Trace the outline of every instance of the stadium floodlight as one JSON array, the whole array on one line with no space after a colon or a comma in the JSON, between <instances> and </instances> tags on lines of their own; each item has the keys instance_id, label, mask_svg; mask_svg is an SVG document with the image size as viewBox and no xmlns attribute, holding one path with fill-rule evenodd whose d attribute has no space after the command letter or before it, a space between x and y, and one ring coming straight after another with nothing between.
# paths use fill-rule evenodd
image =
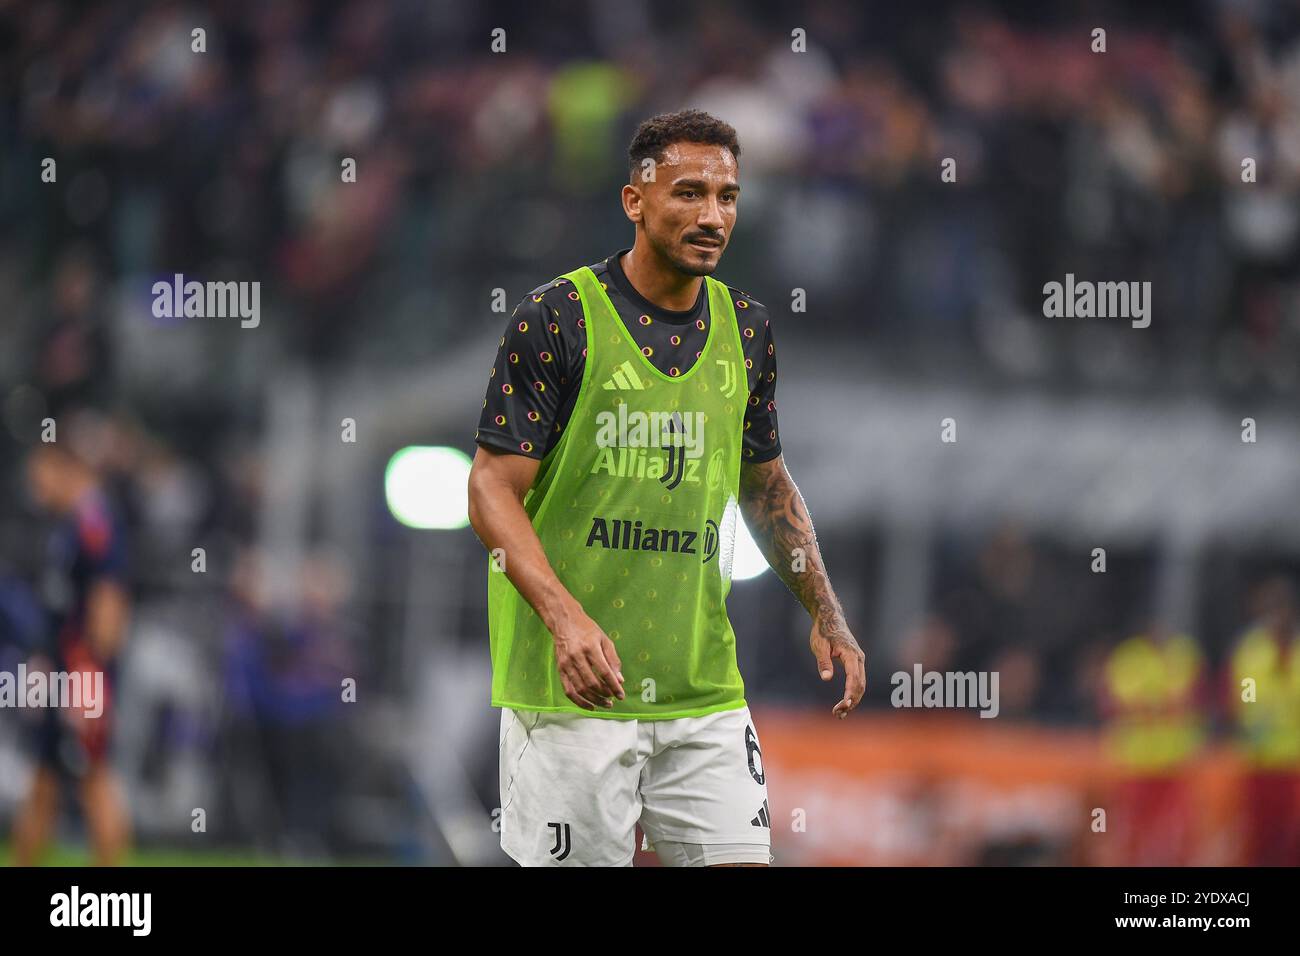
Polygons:
<instances>
[{"instance_id":1,"label":"stadium floodlight","mask_svg":"<svg viewBox=\"0 0 1300 956\"><path fill-rule=\"evenodd\" d=\"M459 529L468 525L468 480L472 460L460 449L443 446L407 446L394 453L387 464L384 481L387 505L393 517L406 526L419 529Z\"/></svg>"},{"instance_id":2,"label":"stadium floodlight","mask_svg":"<svg viewBox=\"0 0 1300 956\"><path fill-rule=\"evenodd\" d=\"M735 552L732 571L732 580L746 580L754 578L769 570L769 564L742 519L736 522Z\"/></svg>"}]
</instances>

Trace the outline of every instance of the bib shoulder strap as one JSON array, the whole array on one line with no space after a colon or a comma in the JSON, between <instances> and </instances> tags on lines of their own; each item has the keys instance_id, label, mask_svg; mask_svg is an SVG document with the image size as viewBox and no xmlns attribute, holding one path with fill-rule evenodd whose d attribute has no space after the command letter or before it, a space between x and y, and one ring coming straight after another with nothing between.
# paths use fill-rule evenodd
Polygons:
<instances>
[{"instance_id":1,"label":"bib shoulder strap","mask_svg":"<svg viewBox=\"0 0 1300 956\"><path fill-rule=\"evenodd\" d=\"M709 292L709 303L714 322L723 321L730 327L726 330L734 347L738 349L738 354L743 356L744 346L740 331L740 320L731 298L729 288L725 283L706 275L705 279Z\"/></svg>"},{"instance_id":2,"label":"bib shoulder strap","mask_svg":"<svg viewBox=\"0 0 1300 956\"><path fill-rule=\"evenodd\" d=\"M589 267L585 265L557 277L557 279L565 279L574 284L579 290L580 294L596 282L595 275L593 271Z\"/></svg>"}]
</instances>

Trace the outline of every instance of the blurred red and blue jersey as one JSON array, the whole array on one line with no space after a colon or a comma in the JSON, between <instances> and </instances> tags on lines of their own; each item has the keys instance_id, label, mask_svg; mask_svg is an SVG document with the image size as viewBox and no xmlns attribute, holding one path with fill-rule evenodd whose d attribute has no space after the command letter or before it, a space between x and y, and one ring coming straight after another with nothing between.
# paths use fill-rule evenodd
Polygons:
<instances>
[{"instance_id":1,"label":"blurred red and blue jersey","mask_svg":"<svg viewBox=\"0 0 1300 956\"><path fill-rule=\"evenodd\" d=\"M34 729L37 760L46 765L64 764L74 770L103 760L108 754L112 726L116 662L101 660L92 647L87 626L88 607L95 587L106 580L127 587L127 552L124 528L105 496L99 492L87 493L70 513L58 521L48 540L40 591L47 613L46 652L57 670L68 672L103 672L102 712L97 719L78 721L72 734L54 707L47 709Z\"/></svg>"},{"instance_id":2,"label":"blurred red and blue jersey","mask_svg":"<svg viewBox=\"0 0 1300 956\"><path fill-rule=\"evenodd\" d=\"M41 591L48 615L54 654L75 668L78 659L96 660L90 646L87 630L87 611L91 593L96 584L108 580L126 587L127 565L126 537L122 524L105 496L98 491L84 495L71 513L59 521L48 540ZM101 666L110 662L96 661Z\"/></svg>"}]
</instances>

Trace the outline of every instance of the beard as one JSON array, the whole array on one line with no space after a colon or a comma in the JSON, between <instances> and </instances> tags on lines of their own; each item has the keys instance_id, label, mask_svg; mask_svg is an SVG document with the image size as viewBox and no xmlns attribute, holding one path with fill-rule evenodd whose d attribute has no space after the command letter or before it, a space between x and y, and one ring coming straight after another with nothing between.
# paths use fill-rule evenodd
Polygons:
<instances>
[{"instance_id":1,"label":"beard","mask_svg":"<svg viewBox=\"0 0 1300 956\"><path fill-rule=\"evenodd\" d=\"M721 257L721 248L717 258L712 261L702 261L698 258L699 252L686 246L684 253L681 246L669 246L650 236L651 245L662 258L669 262L682 274L694 277L701 277L710 276L716 269Z\"/></svg>"},{"instance_id":2,"label":"beard","mask_svg":"<svg viewBox=\"0 0 1300 956\"><path fill-rule=\"evenodd\" d=\"M687 259L674 259L674 265L685 274L697 277L702 277L711 276L716 269L718 264L717 260L710 262L693 262Z\"/></svg>"}]
</instances>

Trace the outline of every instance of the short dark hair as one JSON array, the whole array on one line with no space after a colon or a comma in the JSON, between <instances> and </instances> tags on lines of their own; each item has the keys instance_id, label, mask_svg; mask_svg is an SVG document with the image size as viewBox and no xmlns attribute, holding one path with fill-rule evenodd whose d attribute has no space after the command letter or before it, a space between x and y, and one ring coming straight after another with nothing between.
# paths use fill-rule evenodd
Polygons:
<instances>
[{"instance_id":1,"label":"short dark hair","mask_svg":"<svg viewBox=\"0 0 1300 956\"><path fill-rule=\"evenodd\" d=\"M662 162L668 146L678 143L691 143L727 147L738 162L741 151L736 132L731 125L700 110L687 109L675 112L658 114L644 121L638 126L628 150L629 166L629 177L634 180L646 157L657 163Z\"/></svg>"}]
</instances>

